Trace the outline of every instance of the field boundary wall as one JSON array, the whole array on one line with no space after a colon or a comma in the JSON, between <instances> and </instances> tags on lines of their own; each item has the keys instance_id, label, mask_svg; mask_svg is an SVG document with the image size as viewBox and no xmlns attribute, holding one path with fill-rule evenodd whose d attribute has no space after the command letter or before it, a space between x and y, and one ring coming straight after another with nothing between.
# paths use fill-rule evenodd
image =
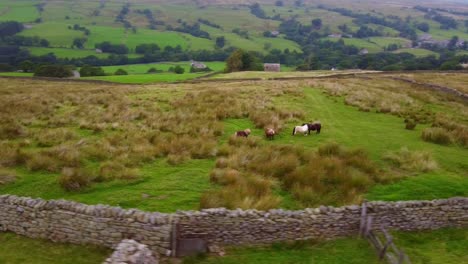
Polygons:
<instances>
[{"instance_id":1,"label":"field boundary wall","mask_svg":"<svg viewBox=\"0 0 468 264\"><path fill-rule=\"evenodd\" d=\"M47 200L9 195L1 195L0 200L0 232L7 231L33 238L42 238L58 242L66 242L78 244L92 244L114 248L124 239L132 239L147 246L155 253L166 255L173 255L178 242L196 238L204 240L208 245L238 245L267 244L276 242L313 239L324 240L354 235L359 235L362 205L354 205L339 207L323 206L294 211L274 209L268 211L248 210L207 209L199 211L180 211L169 214L154 212L146 212L134 209L125 209L103 205L89 205L63 200ZM374 226L388 229L409 231L418 230L429 230L447 227L468 228L468 197L455 197L446 199L428 201L366 202L367 215L372 217Z\"/></svg>"}]
</instances>

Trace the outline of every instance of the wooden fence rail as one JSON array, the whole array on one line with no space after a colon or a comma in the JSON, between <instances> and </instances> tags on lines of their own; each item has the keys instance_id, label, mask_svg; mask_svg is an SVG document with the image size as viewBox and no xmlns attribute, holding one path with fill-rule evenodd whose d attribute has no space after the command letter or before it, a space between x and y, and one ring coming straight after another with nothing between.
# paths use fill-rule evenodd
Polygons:
<instances>
[{"instance_id":1,"label":"wooden fence rail","mask_svg":"<svg viewBox=\"0 0 468 264\"><path fill-rule=\"evenodd\" d=\"M398 248L394 243L393 238L383 226L381 226L377 229L372 229L373 220L372 216L367 216L367 211L366 204L363 202L362 206L360 228L360 236L366 238L376 250L380 260L384 260L384 257L388 263L393 264L411 264L409 257L405 254L403 250Z\"/></svg>"}]
</instances>

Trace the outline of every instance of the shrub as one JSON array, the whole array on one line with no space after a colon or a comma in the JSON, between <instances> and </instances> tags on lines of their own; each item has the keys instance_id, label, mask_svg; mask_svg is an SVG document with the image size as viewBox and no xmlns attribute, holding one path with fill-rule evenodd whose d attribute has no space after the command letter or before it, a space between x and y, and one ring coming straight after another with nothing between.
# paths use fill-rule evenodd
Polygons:
<instances>
[{"instance_id":1,"label":"shrub","mask_svg":"<svg viewBox=\"0 0 468 264\"><path fill-rule=\"evenodd\" d=\"M56 172L60 171L60 161L56 159L38 152L29 156L26 162L26 166L29 170L34 171L38 171L43 170L51 172Z\"/></svg>"},{"instance_id":2,"label":"shrub","mask_svg":"<svg viewBox=\"0 0 468 264\"><path fill-rule=\"evenodd\" d=\"M450 133L450 132L443 128L437 127L433 127L429 128L425 128L422 132L422 139L425 141L432 142L438 144L447 145L453 143L453 139Z\"/></svg>"},{"instance_id":3,"label":"shrub","mask_svg":"<svg viewBox=\"0 0 468 264\"><path fill-rule=\"evenodd\" d=\"M34 76L47 77L51 77L64 78L73 76L73 73L71 67L62 65L43 65L38 67L37 67L34 73Z\"/></svg>"},{"instance_id":4,"label":"shrub","mask_svg":"<svg viewBox=\"0 0 468 264\"><path fill-rule=\"evenodd\" d=\"M185 71L185 69L179 65L177 65L174 69L174 73L179 74L183 74Z\"/></svg>"},{"instance_id":5,"label":"shrub","mask_svg":"<svg viewBox=\"0 0 468 264\"><path fill-rule=\"evenodd\" d=\"M119 68L119 69L115 71L114 75L128 75L128 72L123 69Z\"/></svg>"},{"instance_id":6,"label":"shrub","mask_svg":"<svg viewBox=\"0 0 468 264\"><path fill-rule=\"evenodd\" d=\"M97 66L93 66L85 65L80 69L80 75L81 77L96 76L105 76L105 72L104 71L101 67Z\"/></svg>"},{"instance_id":7,"label":"shrub","mask_svg":"<svg viewBox=\"0 0 468 264\"><path fill-rule=\"evenodd\" d=\"M153 68L148 69L147 73L150 74L162 72L161 70L157 70L155 67L151 67Z\"/></svg>"},{"instance_id":8,"label":"shrub","mask_svg":"<svg viewBox=\"0 0 468 264\"><path fill-rule=\"evenodd\" d=\"M406 122L405 129L410 130L414 130L417 124L414 120L409 120Z\"/></svg>"},{"instance_id":9,"label":"shrub","mask_svg":"<svg viewBox=\"0 0 468 264\"><path fill-rule=\"evenodd\" d=\"M104 181L115 180L113 179L133 180L138 178L139 177L139 173L137 169L133 169L125 167L121 162L117 161L108 161L101 164L99 170L99 176L98 180Z\"/></svg>"},{"instance_id":10,"label":"shrub","mask_svg":"<svg viewBox=\"0 0 468 264\"><path fill-rule=\"evenodd\" d=\"M404 147L399 150L400 151L391 152L385 155L384 159L389 161L396 167L407 171L418 172L426 172L434 170L438 168L436 161L432 157L432 156L429 152L421 151L411 151Z\"/></svg>"},{"instance_id":11,"label":"shrub","mask_svg":"<svg viewBox=\"0 0 468 264\"><path fill-rule=\"evenodd\" d=\"M91 184L92 178L89 173L83 169L79 168L71 168L65 167L67 168L63 168L60 176L58 180L61 187L67 191L79 191L87 187Z\"/></svg>"}]
</instances>

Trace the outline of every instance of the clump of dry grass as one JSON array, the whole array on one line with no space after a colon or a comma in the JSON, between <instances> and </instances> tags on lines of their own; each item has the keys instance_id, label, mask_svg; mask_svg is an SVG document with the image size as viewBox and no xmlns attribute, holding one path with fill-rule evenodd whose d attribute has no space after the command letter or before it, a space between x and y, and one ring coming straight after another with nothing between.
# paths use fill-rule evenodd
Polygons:
<instances>
[{"instance_id":1,"label":"clump of dry grass","mask_svg":"<svg viewBox=\"0 0 468 264\"><path fill-rule=\"evenodd\" d=\"M27 129L22 125L18 122L9 118L8 118L3 119L2 117L2 122L0 125L0 139L17 139L15 138L23 137L27 135Z\"/></svg>"},{"instance_id":2,"label":"clump of dry grass","mask_svg":"<svg viewBox=\"0 0 468 264\"><path fill-rule=\"evenodd\" d=\"M395 166L400 169L412 172L425 172L432 171L438 168L437 162L433 159L431 153L424 151L410 151L408 148L404 147L400 149L400 150L386 154L384 157L384 159L389 161Z\"/></svg>"},{"instance_id":3,"label":"clump of dry grass","mask_svg":"<svg viewBox=\"0 0 468 264\"><path fill-rule=\"evenodd\" d=\"M281 197L277 196L275 190L281 188L293 194L296 199L304 206L313 206L324 203L339 204L357 202L368 188L377 182L383 182L383 177L379 177L380 172L364 151L359 149L351 150L346 149L336 143L323 144L317 151L309 151L297 146L288 146L265 144L259 141L252 144L246 140L231 139L228 143L229 149L226 156L220 156L216 163L216 167L210 174L211 181L224 187L218 190L211 191L203 196L201 202L201 208L212 207L245 208L249 206L259 209L268 209L273 208L281 202Z\"/></svg>"},{"instance_id":4,"label":"clump of dry grass","mask_svg":"<svg viewBox=\"0 0 468 264\"><path fill-rule=\"evenodd\" d=\"M116 179L125 180L133 180L138 178L139 177L139 173L138 169L135 169L126 167L121 163L117 161L109 161L102 163L99 168L99 177L96 179L99 181L107 181Z\"/></svg>"},{"instance_id":5,"label":"clump of dry grass","mask_svg":"<svg viewBox=\"0 0 468 264\"><path fill-rule=\"evenodd\" d=\"M94 177L90 173L90 172L85 170L81 168L74 168L64 167L58 180L60 186L67 191L78 191L82 190L90 185Z\"/></svg>"},{"instance_id":6,"label":"clump of dry grass","mask_svg":"<svg viewBox=\"0 0 468 264\"><path fill-rule=\"evenodd\" d=\"M432 128L427 128L422 131L422 135L421 136L423 140L431 142L438 144L447 145L453 143L453 138L449 131L443 128L439 127L430 127Z\"/></svg>"},{"instance_id":7,"label":"clump of dry grass","mask_svg":"<svg viewBox=\"0 0 468 264\"><path fill-rule=\"evenodd\" d=\"M45 129L35 135L35 138L39 147L49 147L63 143L70 140L76 139L78 136L75 132L70 129L64 128L58 128L56 129Z\"/></svg>"},{"instance_id":8,"label":"clump of dry grass","mask_svg":"<svg viewBox=\"0 0 468 264\"><path fill-rule=\"evenodd\" d=\"M410 130L414 130L417 124L414 120L411 119L407 120L409 119L405 119L405 129Z\"/></svg>"},{"instance_id":9,"label":"clump of dry grass","mask_svg":"<svg viewBox=\"0 0 468 264\"><path fill-rule=\"evenodd\" d=\"M12 167L20 165L24 163L25 159L25 155L18 144L12 142L4 141L0 141L0 166Z\"/></svg>"},{"instance_id":10,"label":"clump of dry grass","mask_svg":"<svg viewBox=\"0 0 468 264\"><path fill-rule=\"evenodd\" d=\"M17 177L16 172L13 170L8 169L1 167L0 168L0 186L9 184L15 182Z\"/></svg>"},{"instance_id":11,"label":"clump of dry grass","mask_svg":"<svg viewBox=\"0 0 468 264\"><path fill-rule=\"evenodd\" d=\"M444 115L438 115L435 119L432 125L433 128L424 131L422 136L424 140L429 141L440 144L458 143L462 146L467 147L468 145L468 126L459 123L452 120L448 117Z\"/></svg>"}]
</instances>

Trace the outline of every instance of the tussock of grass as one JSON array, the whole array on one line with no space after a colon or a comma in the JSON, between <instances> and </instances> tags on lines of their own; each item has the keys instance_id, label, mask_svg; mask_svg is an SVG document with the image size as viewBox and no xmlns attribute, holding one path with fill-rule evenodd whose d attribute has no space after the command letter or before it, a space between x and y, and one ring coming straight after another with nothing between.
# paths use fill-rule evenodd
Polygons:
<instances>
[{"instance_id":1,"label":"tussock of grass","mask_svg":"<svg viewBox=\"0 0 468 264\"><path fill-rule=\"evenodd\" d=\"M219 190L211 191L202 196L201 203L201 208L216 207L239 208L247 208L251 207L265 210L278 206L282 199L274 193L279 188L291 193L304 206L313 206L321 204L343 204L355 202L359 202L361 196L369 187L378 182L383 182L382 178L375 175L382 175L362 150L348 150L336 143L331 143L321 146L317 152L307 151L301 147L277 145L266 145L256 140L238 139L233 138L229 143L230 149L227 156L219 157L216 163L216 168L210 173L211 182L224 186Z\"/></svg>"},{"instance_id":2,"label":"tussock of grass","mask_svg":"<svg viewBox=\"0 0 468 264\"><path fill-rule=\"evenodd\" d=\"M98 180L100 181L102 180L107 181L115 179L129 180L133 180L138 178L139 177L139 173L137 169L128 168L126 167L121 163L117 160L118 161L108 161L101 164L99 168L99 175Z\"/></svg>"},{"instance_id":3,"label":"tussock of grass","mask_svg":"<svg viewBox=\"0 0 468 264\"><path fill-rule=\"evenodd\" d=\"M0 167L0 186L3 185L7 185L7 184L15 182L15 181L17 177L16 172L13 170L7 169Z\"/></svg>"},{"instance_id":4,"label":"tussock of grass","mask_svg":"<svg viewBox=\"0 0 468 264\"><path fill-rule=\"evenodd\" d=\"M47 129L43 130L37 134L35 135L38 146L43 147L49 147L63 143L67 141L75 139L79 136L73 131L69 129L65 128L58 128L56 129Z\"/></svg>"},{"instance_id":5,"label":"tussock of grass","mask_svg":"<svg viewBox=\"0 0 468 264\"><path fill-rule=\"evenodd\" d=\"M3 119L2 120L2 124L0 124L0 139L14 139L25 136L27 135L27 131L25 127L16 121L11 119L5 119L7 118Z\"/></svg>"},{"instance_id":6,"label":"tussock of grass","mask_svg":"<svg viewBox=\"0 0 468 264\"><path fill-rule=\"evenodd\" d=\"M18 145L14 143L5 141L1 141L0 144L0 166L2 166L13 167L21 164L24 162L25 156Z\"/></svg>"},{"instance_id":7,"label":"tussock of grass","mask_svg":"<svg viewBox=\"0 0 468 264\"><path fill-rule=\"evenodd\" d=\"M93 178L93 176L89 174L91 173L80 168L63 168L61 174L61 175L58 180L61 187L68 191L78 191L82 190L90 185Z\"/></svg>"},{"instance_id":8,"label":"tussock of grass","mask_svg":"<svg viewBox=\"0 0 468 264\"><path fill-rule=\"evenodd\" d=\"M453 143L454 140L453 140L452 136L449 131L443 128L439 127L432 127L430 128L425 128L422 132L421 136L423 140L435 143L437 144L446 145Z\"/></svg>"},{"instance_id":9,"label":"tussock of grass","mask_svg":"<svg viewBox=\"0 0 468 264\"><path fill-rule=\"evenodd\" d=\"M410 151L408 148L404 147L399 150L400 151L391 152L384 156L384 159L389 161L395 166L400 169L412 172L427 172L432 171L438 168L437 162L433 159L431 154L426 151Z\"/></svg>"},{"instance_id":10,"label":"tussock of grass","mask_svg":"<svg viewBox=\"0 0 468 264\"><path fill-rule=\"evenodd\" d=\"M445 116L439 115L441 116L437 116L432 125L432 128L428 128L422 131L422 138L426 141L434 142L434 143L446 145L448 144L455 143L459 144L464 147L468 147L468 126L458 123Z\"/></svg>"}]
</instances>

